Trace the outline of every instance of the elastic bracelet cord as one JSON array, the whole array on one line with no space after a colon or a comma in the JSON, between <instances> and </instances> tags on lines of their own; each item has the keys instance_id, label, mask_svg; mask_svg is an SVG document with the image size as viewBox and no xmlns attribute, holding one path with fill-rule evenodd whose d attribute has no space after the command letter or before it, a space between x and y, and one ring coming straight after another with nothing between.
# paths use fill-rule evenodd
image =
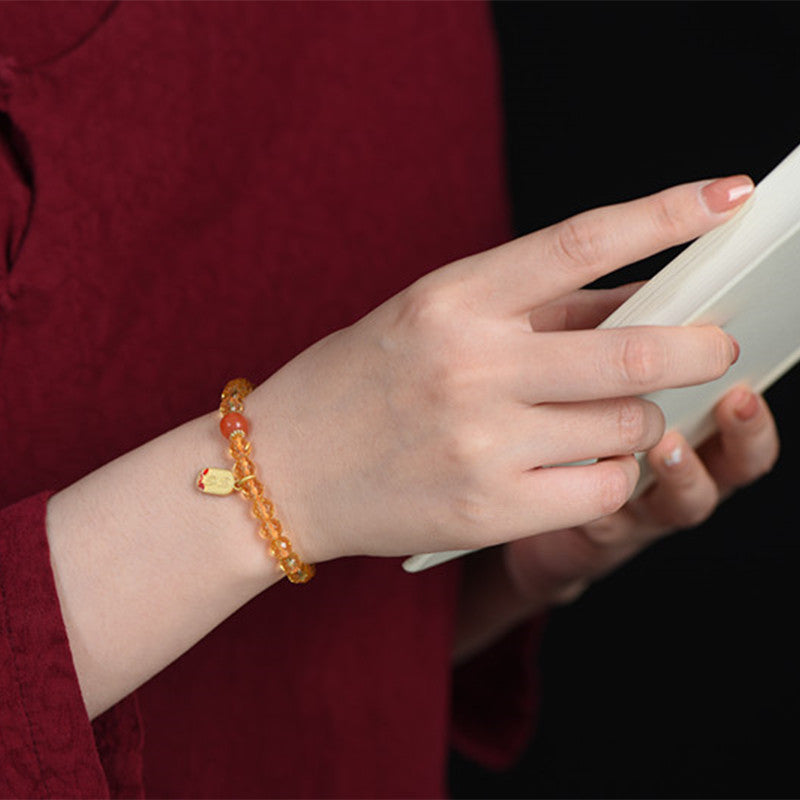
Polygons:
<instances>
[{"instance_id":1,"label":"elastic bracelet cord","mask_svg":"<svg viewBox=\"0 0 800 800\"><path fill-rule=\"evenodd\" d=\"M277 561L280 568L291 583L306 583L316 574L314 565L304 563L294 551L280 521L276 516L274 504L264 496L264 488L256 475L256 468L251 459L252 445L247 437L249 426L244 414L244 398L253 391L252 383L240 377L229 382L222 392L220 407L220 429L223 436L229 443L229 453L235 463L232 470L208 467L198 475L196 486L201 492L214 495L226 495L236 491L250 502L252 512L259 523L258 535L268 543L268 550Z\"/></svg>"}]
</instances>

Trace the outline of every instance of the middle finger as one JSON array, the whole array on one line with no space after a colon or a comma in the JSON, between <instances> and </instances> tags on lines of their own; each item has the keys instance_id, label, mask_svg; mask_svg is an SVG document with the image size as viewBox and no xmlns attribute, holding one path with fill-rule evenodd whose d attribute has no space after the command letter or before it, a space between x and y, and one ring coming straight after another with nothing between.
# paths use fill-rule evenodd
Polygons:
<instances>
[{"instance_id":1,"label":"middle finger","mask_svg":"<svg viewBox=\"0 0 800 800\"><path fill-rule=\"evenodd\" d=\"M723 375L738 356L738 347L732 338L715 326L659 327L652 326L586 331L536 332L527 335L531 344L520 348L516 390L519 400L532 404L547 402L566 402L638 395L667 388L692 385L713 380Z\"/></svg>"}]
</instances>

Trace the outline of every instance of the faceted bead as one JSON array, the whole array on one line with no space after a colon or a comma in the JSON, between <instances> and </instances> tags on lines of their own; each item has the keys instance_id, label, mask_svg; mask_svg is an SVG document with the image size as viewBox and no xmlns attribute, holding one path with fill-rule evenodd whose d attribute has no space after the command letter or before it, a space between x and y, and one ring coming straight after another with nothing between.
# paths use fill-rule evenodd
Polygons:
<instances>
[{"instance_id":1,"label":"faceted bead","mask_svg":"<svg viewBox=\"0 0 800 800\"><path fill-rule=\"evenodd\" d=\"M240 460L251 452L251 446L249 441L243 436L234 435L229 440L230 444L229 449L229 453L234 460Z\"/></svg>"},{"instance_id":2,"label":"faceted bead","mask_svg":"<svg viewBox=\"0 0 800 800\"><path fill-rule=\"evenodd\" d=\"M239 395L234 395L229 397L223 402L222 407L223 413L234 412L242 413L244 410L244 403Z\"/></svg>"},{"instance_id":3,"label":"faceted bead","mask_svg":"<svg viewBox=\"0 0 800 800\"><path fill-rule=\"evenodd\" d=\"M263 491L263 485L255 478L251 478L241 484L241 493L248 499L253 500L259 497Z\"/></svg>"},{"instance_id":4,"label":"faceted bead","mask_svg":"<svg viewBox=\"0 0 800 800\"><path fill-rule=\"evenodd\" d=\"M247 379L241 378L230 380L223 389L222 396L223 400L233 397L245 397L252 392L254 387Z\"/></svg>"},{"instance_id":5,"label":"faceted bead","mask_svg":"<svg viewBox=\"0 0 800 800\"><path fill-rule=\"evenodd\" d=\"M306 583L314 577L316 571L313 564L304 564L300 563L298 567L291 572L287 572L286 574L289 581L296 584L302 583Z\"/></svg>"},{"instance_id":6,"label":"faceted bead","mask_svg":"<svg viewBox=\"0 0 800 800\"><path fill-rule=\"evenodd\" d=\"M236 461L233 472L237 480L242 480L250 475L254 475L256 471L255 465L253 463L246 455L241 454L237 454ZM238 441L241 437L234 437L234 441Z\"/></svg>"},{"instance_id":7,"label":"faceted bead","mask_svg":"<svg viewBox=\"0 0 800 800\"><path fill-rule=\"evenodd\" d=\"M270 522L274 513L274 507L271 502L262 496L253 500L252 514L264 523Z\"/></svg>"},{"instance_id":8,"label":"faceted bead","mask_svg":"<svg viewBox=\"0 0 800 800\"><path fill-rule=\"evenodd\" d=\"M220 422L220 429L223 436L228 439L234 431L241 430L244 434L248 434L248 423L244 416L238 413L233 412L224 415Z\"/></svg>"},{"instance_id":9,"label":"faceted bead","mask_svg":"<svg viewBox=\"0 0 800 800\"><path fill-rule=\"evenodd\" d=\"M291 545L288 539L279 536L273 540L270 546L270 551L273 556L280 561L291 553Z\"/></svg>"},{"instance_id":10,"label":"faceted bead","mask_svg":"<svg viewBox=\"0 0 800 800\"><path fill-rule=\"evenodd\" d=\"M280 567L288 574L295 572L300 566L300 560L294 552L290 552L287 556L280 560Z\"/></svg>"}]
</instances>

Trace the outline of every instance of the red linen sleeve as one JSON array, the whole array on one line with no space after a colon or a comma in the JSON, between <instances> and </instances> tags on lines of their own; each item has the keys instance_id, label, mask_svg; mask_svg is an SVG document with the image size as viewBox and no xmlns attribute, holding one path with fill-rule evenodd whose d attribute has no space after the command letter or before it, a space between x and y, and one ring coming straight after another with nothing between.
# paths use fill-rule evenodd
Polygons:
<instances>
[{"instance_id":1,"label":"red linen sleeve","mask_svg":"<svg viewBox=\"0 0 800 800\"><path fill-rule=\"evenodd\" d=\"M45 528L47 492L0 511L0 797L142 797L141 764L141 729L134 695L129 697L91 724L82 699L56 592Z\"/></svg>"},{"instance_id":2,"label":"red linen sleeve","mask_svg":"<svg viewBox=\"0 0 800 800\"><path fill-rule=\"evenodd\" d=\"M538 655L545 624L545 617L540 617L513 630L495 645L455 670L453 688L452 731L451 738L453 746L463 755L490 768L500 770L509 767L522 753L532 735L540 696Z\"/></svg>"}]
</instances>

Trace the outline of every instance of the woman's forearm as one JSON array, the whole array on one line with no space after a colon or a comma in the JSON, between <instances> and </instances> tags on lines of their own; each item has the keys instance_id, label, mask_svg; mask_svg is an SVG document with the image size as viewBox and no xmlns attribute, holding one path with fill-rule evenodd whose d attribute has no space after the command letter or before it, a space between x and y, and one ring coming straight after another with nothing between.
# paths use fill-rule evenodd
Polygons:
<instances>
[{"instance_id":1,"label":"woman's forearm","mask_svg":"<svg viewBox=\"0 0 800 800\"><path fill-rule=\"evenodd\" d=\"M225 443L218 431L218 415L210 414L182 426L108 464L50 499L47 522L54 574L77 673L88 712L94 718L174 660L248 600L282 577L259 536L247 503L235 495L220 497L202 494L195 487L196 474L206 465L229 466ZM255 440L254 460L258 463L258 444Z\"/></svg>"}]
</instances>

